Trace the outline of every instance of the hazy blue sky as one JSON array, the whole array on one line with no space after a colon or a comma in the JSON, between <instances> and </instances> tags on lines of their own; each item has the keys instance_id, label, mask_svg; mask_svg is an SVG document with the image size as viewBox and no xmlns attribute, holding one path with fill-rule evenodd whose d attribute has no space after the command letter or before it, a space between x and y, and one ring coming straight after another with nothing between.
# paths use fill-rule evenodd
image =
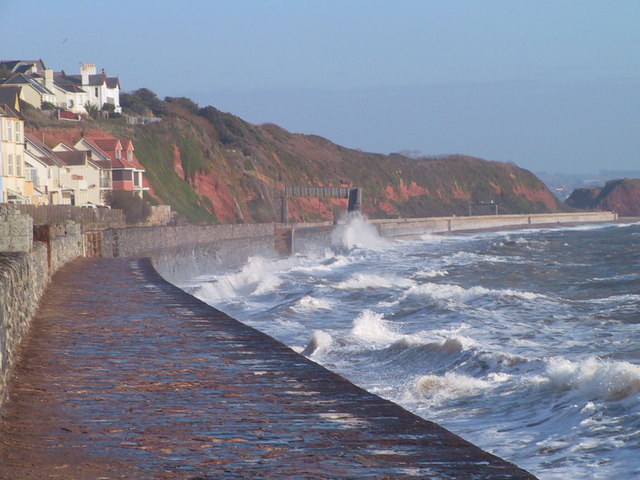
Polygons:
<instances>
[{"instance_id":1,"label":"hazy blue sky","mask_svg":"<svg viewBox=\"0 0 640 480\"><path fill-rule=\"evenodd\" d=\"M383 153L415 149L427 154L462 153L494 160L510 161L534 171L587 172L603 169L640 170L640 0L439 0L339 0L120 1L30 1L0 0L0 59L42 58L50 68L77 73L80 63L92 61L112 75L118 75L125 92L146 86L161 96L188 96L203 106L211 105L255 123L274 122L294 132L318 134L345 146Z\"/></svg>"}]
</instances>

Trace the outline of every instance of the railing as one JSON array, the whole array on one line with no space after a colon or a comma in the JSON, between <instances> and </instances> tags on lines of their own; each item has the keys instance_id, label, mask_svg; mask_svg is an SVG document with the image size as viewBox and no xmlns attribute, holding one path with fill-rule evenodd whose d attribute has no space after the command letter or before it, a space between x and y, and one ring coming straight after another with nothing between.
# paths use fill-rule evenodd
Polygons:
<instances>
[{"instance_id":1,"label":"railing","mask_svg":"<svg viewBox=\"0 0 640 480\"><path fill-rule=\"evenodd\" d=\"M89 208L61 205L14 205L18 210L32 217L34 225L64 223L68 221L72 221L83 224L100 224L106 226L121 226L125 224L125 219L122 210L103 208Z\"/></svg>"}]
</instances>

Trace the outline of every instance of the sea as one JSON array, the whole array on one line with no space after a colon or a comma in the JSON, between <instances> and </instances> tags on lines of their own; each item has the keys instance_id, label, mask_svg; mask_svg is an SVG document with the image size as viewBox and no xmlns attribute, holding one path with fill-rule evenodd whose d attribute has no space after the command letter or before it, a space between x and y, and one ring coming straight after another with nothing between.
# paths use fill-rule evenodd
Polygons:
<instances>
[{"instance_id":1,"label":"sea","mask_svg":"<svg viewBox=\"0 0 640 480\"><path fill-rule=\"evenodd\" d=\"M283 259L253 257L240 269L201 276L182 287L215 307L289 345L293 349L360 386L446 428L478 446L524 468L541 479L640 479L640 224L606 224L420 236L402 240L381 239L363 218L355 216L341 233L334 236L332 247Z\"/></svg>"}]
</instances>

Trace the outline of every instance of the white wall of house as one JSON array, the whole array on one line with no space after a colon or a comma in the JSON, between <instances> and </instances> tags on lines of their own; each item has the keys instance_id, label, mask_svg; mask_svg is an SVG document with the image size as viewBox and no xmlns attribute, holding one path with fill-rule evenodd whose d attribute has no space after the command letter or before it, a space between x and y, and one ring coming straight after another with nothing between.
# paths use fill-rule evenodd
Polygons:
<instances>
[{"instance_id":1,"label":"white wall of house","mask_svg":"<svg viewBox=\"0 0 640 480\"><path fill-rule=\"evenodd\" d=\"M8 198L7 193L9 190L21 196L25 195L25 176L24 153L24 126L23 121L12 117L4 116L0 118L0 140L2 143L1 151L2 173L2 187L4 192L3 199L5 202ZM19 200L23 202L26 200Z\"/></svg>"}]
</instances>

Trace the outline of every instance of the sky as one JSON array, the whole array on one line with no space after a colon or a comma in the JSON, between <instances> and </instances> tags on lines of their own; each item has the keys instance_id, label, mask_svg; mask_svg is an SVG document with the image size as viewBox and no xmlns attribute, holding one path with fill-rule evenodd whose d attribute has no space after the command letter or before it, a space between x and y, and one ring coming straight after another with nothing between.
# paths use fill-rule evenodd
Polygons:
<instances>
[{"instance_id":1,"label":"sky","mask_svg":"<svg viewBox=\"0 0 640 480\"><path fill-rule=\"evenodd\" d=\"M43 59L48 67L77 74L81 63L92 62L120 80L123 92L148 87L161 98L187 96L202 106L210 105L256 124L275 123L293 132L320 135L343 146L379 153L418 151L426 155L458 153L512 163L536 172L588 173L603 170L640 170L640 0L260 0L110 1L106 2L30 0L28 13L22 0L0 0L0 59Z\"/></svg>"}]
</instances>

